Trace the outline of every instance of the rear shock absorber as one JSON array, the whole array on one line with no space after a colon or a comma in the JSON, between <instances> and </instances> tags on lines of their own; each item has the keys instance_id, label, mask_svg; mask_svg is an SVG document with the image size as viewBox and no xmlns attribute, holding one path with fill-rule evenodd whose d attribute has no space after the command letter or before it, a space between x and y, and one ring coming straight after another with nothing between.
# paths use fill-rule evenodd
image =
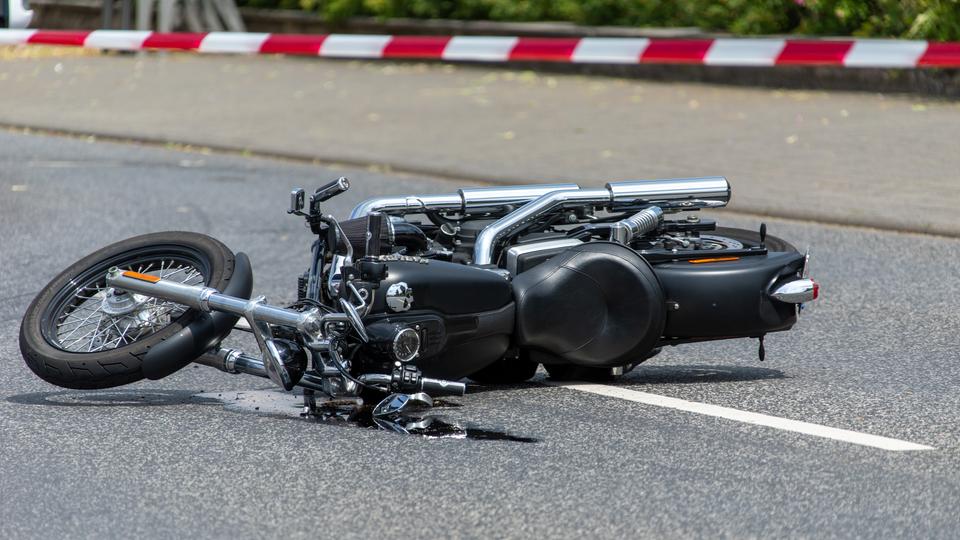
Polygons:
<instances>
[{"instance_id":1,"label":"rear shock absorber","mask_svg":"<svg viewBox=\"0 0 960 540\"><path fill-rule=\"evenodd\" d=\"M657 206L651 206L629 217L614 223L611 229L610 236L610 240L627 245L635 238L656 230L661 224L663 217L663 212L661 208Z\"/></svg>"}]
</instances>

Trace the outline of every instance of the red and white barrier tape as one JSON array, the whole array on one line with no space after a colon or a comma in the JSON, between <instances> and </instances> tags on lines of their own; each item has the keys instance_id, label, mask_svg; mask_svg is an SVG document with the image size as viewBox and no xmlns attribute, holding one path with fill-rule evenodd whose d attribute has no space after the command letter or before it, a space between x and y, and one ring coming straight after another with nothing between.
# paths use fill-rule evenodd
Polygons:
<instances>
[{"instance_id":1,"label":"red and white barrier tape","mask_svg":"<svg viewBox=\"0 0 960 540\"><path fill-rule=\"evenodd\" d=\"M315 35L216 32L206 33L167 33L109 30L83 31L0 30L0 45L43 44L114 50L188 50L204 53L316 55L326 57L376 59L402 58L492 62L529 61L606 64L693 64L723 66L823 65L828 66L898 68L935 67L960 67L960 43L904 40L843 39L839 40L779 39L689 39L685 40L634 38L551 38L463 36Z\"/></svg>"}]
</instances>

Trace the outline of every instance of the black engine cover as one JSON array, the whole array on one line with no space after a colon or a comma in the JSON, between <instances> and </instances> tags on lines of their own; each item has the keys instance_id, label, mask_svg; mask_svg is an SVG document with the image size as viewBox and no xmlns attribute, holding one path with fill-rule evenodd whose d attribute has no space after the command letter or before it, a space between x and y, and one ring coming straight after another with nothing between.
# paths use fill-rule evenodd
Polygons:
<instances>
[{"instance_id":1,"label":"black engine cover","mask_svg":"<svg viewBox=\"0 0 960 540\"><path fill-rule=\"evenodd\" d=\"M502 274L456 263L425 259L421 261L387 261L387 276L376 291L371 315L367 319L368 324L398 324L419 329L422 343L421 354L415 362L426 376L449 379L457 379L478 371L502 357L509 347L514 326L515 311L511 284ZM410 311L393 312L388 307L385 299L390 286L403 281L413 291Z\"/></svg>"},{"instance_id":2,"label":"black engine cover","mask_svg":"<svg viewBox=\"0 0 960 540\"><path fill-rule=\"evenodd\" d=\"M642 358L655 347L661 335L665 320L665 297L659 282L649 263L631 249L620 244L605 242L591 242L565 251L515 278L513 284L517 307L516 337L519 345L545 351L567 362L585 366L602 367L620 366Z\"/></svg>"}]
</instances>

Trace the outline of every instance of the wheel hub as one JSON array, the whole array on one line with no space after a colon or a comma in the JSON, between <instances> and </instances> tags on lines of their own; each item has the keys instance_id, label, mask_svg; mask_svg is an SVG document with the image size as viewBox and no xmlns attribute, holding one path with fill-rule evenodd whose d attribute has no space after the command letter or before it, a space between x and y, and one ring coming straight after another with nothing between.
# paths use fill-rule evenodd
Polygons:
<instances>
[{"instance_id":1,"label":"wheel hub","mask_svg":"<svg viewBox=\"0 0 960 540\"><path fill-rule=\"evenodd\" d=\"M129 314L138 309L147 299L147 297L132 294L125 291L112 288L108 288L105 292L100 308L102 312L113 317L121 316Z\"/></svg>"}]
</instances>

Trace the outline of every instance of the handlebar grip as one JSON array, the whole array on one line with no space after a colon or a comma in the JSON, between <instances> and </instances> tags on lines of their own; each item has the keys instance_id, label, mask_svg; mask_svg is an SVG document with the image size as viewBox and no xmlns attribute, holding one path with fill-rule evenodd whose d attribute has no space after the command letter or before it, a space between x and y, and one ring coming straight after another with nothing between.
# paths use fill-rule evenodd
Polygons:
<instances>
[{"instance_id":1,"label":"handlebar grip","mask_svg":"<svg viewBox=\"0 0 960 540\"><path fill-rule=\"evenodd\" d=\"M317 189L311 199L314 202L323 202L348 190L350 185L348 180L344 177L341 177L322 187Z\"/></svg>"},{"instance_id":2,"label":"handlebar grip","mask_svg":"<svg viewBox=\"0 0 960 540\"><path fill-rule=\"evenodd\" d=\"M461 396L465 394L467 384L458 382L423 377L421 380L421 390L431 395L446 395Z\"/></svg>"}]
</instances>

